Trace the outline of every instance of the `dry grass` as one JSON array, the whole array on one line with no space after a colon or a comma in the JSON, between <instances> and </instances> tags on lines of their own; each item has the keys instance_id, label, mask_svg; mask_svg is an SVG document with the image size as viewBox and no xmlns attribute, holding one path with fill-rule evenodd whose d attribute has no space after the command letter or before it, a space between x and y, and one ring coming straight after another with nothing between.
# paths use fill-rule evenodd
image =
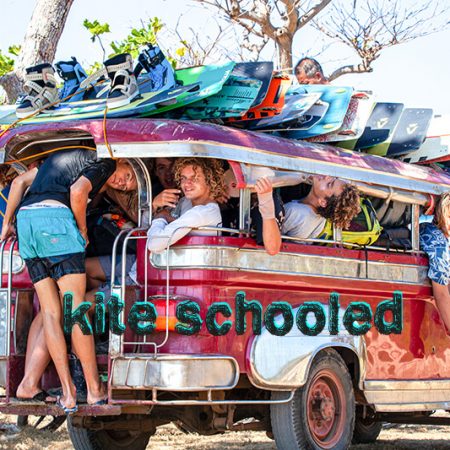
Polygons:
<instances>
[{"instance_id":1,"label":"dry grass","mask_svg":"<svg viewBox=\"0 0 450 450\"><path fill-rule=\"evenodd\" d=\"M238 450L276 450L275 443L262 432L249 432L229 433L213 436L200 436L196 434L184 434L173 426L168 425L158 429L156 435L152 437L147 448L149 450ZM398 425L390 428L383 429L376 444L357 445L352 446L350 450L439 450L450 449L450 437L446 426L424 426ZM56 450L66 450L72 448L65 424L56 432L40 431L28 426L21 433L14 429L15 417L0 415L0 420L5 429L0 435L0 449L33 450L51 449Z\"/></svg>"}]
</instances>

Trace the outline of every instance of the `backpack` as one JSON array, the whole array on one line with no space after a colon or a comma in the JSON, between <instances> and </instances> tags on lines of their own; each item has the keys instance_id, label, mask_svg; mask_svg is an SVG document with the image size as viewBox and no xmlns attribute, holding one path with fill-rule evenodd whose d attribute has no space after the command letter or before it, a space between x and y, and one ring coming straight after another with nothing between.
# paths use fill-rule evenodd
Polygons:
<instances>
[{"instance_id":1,"label":"backpack","mask_svg":"<svg viewBox=\"0 0 450 450\"><path fill-rule=\"evenodd\" d=\"M342 241L363 246L371 245L377 241L383 229L380 224L377 218L376 212L368 198L361 198L360 204L361 208L360 212L351 222L350 226L346 229L342 230ZM323 230L318 237L321 239L333 239L333 224L328 218Z\"/></svg>"}]
</instances>

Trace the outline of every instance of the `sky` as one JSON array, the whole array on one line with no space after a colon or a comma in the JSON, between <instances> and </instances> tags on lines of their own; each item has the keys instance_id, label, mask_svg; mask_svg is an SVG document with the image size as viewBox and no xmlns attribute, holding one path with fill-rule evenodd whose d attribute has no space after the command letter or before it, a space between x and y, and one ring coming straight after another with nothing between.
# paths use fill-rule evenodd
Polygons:
<instances>
[{"instance_id":1,"label":"sky","mask_svg":"<svg viewBox=\"0 0 450 450\"><path fill-rule=\"evenodd\" d=\"M373 65L374 71L368 74L346 75L334 81L334 85L345 85L373 91L378 101L402 102L409 107L433 108L435 114L450 114L450 60L449 56L450 36L450 28L440 32L384 50L379 58ZM86 68L94 62L102 59L102 52L98 43L92 43L88 32L82 25L84 19L96 20L109 23L111 30L110 37L104 40L122 40L133 27L140 27L142 22L157 15L172 30L179 20L182 31L190 27L206 36L214 34L217 14L200 7L190 0L91 0L74 0L66 25L59 43L55 60L68 59L74 55ZM293 48L294 60L307 55L315 56L323 65L325 74L330 73L341 65L358 62L358 58L351 55L341 44L332 44L325 52L318 54L320 50L317 37L313 30L304 28L297 33ZM2 0L2 25L0 29L0 48L4 53L10 45L22 43L36 0ZM233 38L232 26L224 28L223 36L228 46L239 45ZM274 48L268 48L262 55L261 59L266 60L274 59ZM450 5L450 0L440 0L440 6ZM401 0L402 4L414 4L415 0ZM162 39L169 38L167 34L161 33ZM167 42L161 42L162 49Z\"/></svg>"}]
</instances>

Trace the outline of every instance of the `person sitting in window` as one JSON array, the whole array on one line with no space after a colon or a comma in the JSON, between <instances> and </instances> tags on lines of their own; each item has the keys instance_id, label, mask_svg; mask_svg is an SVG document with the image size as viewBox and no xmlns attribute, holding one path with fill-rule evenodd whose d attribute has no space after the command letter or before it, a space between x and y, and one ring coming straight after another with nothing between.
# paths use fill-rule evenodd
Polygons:
<instances>
[{"instance_id":1,"label":"person sitting in window","mask_svg":"<svg viewBox=\"0 0 450 450\"><path fill-rule=\"evenodd\" d=\"M448 332L450 331L450 295L449 291L450 277L450 191L442 194L436 206L433 222L428 222L420 224L420 248L427 253L429 260L429 265L428 276L431 281L433 292L437 307Z\"/></svg>"},{"instance_id":2,"label":"person sitting in window","mask_svg":"<svg viewBox=\"0 0 450 450\"><path fill-rule=\"evenodd\" d=\"M164 251L169 245L173 244L186 235L212 235L210 230L191 230L195 228L210 226L221 226L222 220L218 201L228 196L224 178L224 171L219 161L195 158L180 158L175 164L174 168L175 180L181 186L184 196L178 203L176 208L172 211L165 209L155 215L148 233L147 247L151 251L156 253ZM258 196L259 206L263 220L263 235L265 248L271 254L277 253L281 245L281 235L276 221L272 196L272 185L267 178L261 178L256 183L255 190Z\"/></svg>"},{"instance_id":3,"label":"person sitting in window","mask_svg":"<svg viewBox=\"0 0 450 450\"><path fill-rule=\"evenodd\" d=\"M211 235L212 231L192 230L192 228L211 226L220 227L222 223L221 213L217 200L224 197L226 190L223 176L224 171L219 161L210 159L192 158L179 158L174 165L174 176L176 183L180 186L184 196L172 210L165 208L155 215L148 233L147 247L151 251L156 253L164 251L169 246L188 234L195 235Z\"/></svg>"},{"instance_id":4,"label":"person sitting in window","mask_svg":"<svg viewBox=\"0 0 450 450\"><path fill-rule=\"evenodd\" d=\"M340 228L344 228L348 227L351 221L360 212L360 197L357 188L350 184L331 176L315 175L311 177L311 188L308 194L304 198L299 201L292 201L284 205L285 209L285 219L283 223L282 230L283 235L303 239L310 239L317 238L321 233L325 226L326 220L330 219L333 224Z\"/></svg>"}]
</instances>

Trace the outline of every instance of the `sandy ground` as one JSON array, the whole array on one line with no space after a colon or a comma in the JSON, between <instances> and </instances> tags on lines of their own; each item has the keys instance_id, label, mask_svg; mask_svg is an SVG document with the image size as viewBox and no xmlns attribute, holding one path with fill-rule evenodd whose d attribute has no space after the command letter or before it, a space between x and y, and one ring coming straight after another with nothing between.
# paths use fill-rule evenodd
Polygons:
<instances>
[{"instance_id":1,"label":"sandy ground","mask_svg":"<svg viewBox=\"0 0 450 450\"><path fill-rule=\"evenodd\" d=\"M240 450L244 447L248 450L276 450L275 444L262 432L250 432L228 433L217 436L200 436L196 434L184 434L170 424L158 429L156 435L152 437L148 446L147 450L170 450L174 449L181 450ZM381 433L375 444L353 445L350 450L439 450L450 449L450 441L449 428L442 426L388 425ZM72 448L65 424L55 432L39 431L29 426L20 432L13 426L14 418L0 415L1 424L10 424L12 427L0 433L0 449L35 450L49 449L56 450L64 450Z\"/></svg>"}]
</instances>

